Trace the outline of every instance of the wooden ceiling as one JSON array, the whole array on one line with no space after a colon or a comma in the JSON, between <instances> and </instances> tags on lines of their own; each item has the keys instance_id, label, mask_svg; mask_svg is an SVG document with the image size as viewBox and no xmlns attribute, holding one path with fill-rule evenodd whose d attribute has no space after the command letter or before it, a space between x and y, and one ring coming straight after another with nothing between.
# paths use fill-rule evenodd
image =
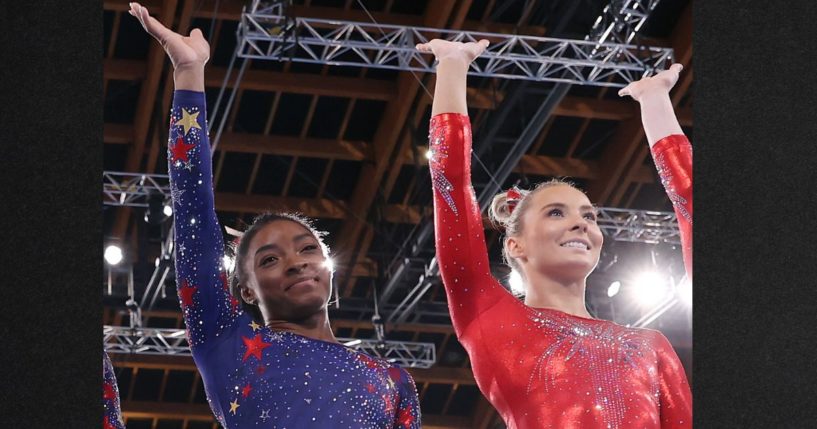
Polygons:
<instances>
[{"instance_id":1,"label":"wooden ceiling","mask_svg":"<svg viewBox=\"0 0 817 429\"><path fill-rule=\"evenodd\" d=\"M329 232L328 243L335 254L342 308L332 311L333 325L339 336L369 338L374 334L370 321L372 290L384 284L386 266L418 223L428 221L430 202L424 152L431 100L423 87L433 88L433 76L415 76L407 72L252 60L240 84L214 159L215 201L221 223L238 228L256 213L268 209L296 210L316 219L320 228ZM615 90L574 86L553 112L536 141L503 185L569 175L584 187L597 205L667 211L671 209L652 166L635 102L616 97ZM105 92L104 170L166 174L167 114L172 98L172 74L163 52L127 13L127 0L104 1L103 87ZM435 342L439 363L429 370L413 370L422 402L425 428L502 428L498 415L476 389L466 356L445 315L445 295L437 285L422 299L420 315L410 323L388 327L388 339ZM216 428L191 358L114 355L128 428ZM379 23L548 36L567 1L553 1L535 10L533 1L457 0L362 0ZM208 105L213 106L235 46L235 31L244 2L233 0L149 0L142 2L156 18L182 33L200 27L211 43L212 55L206 73ZM692 88L691 1L663 0L642 31L643 43L674 47L677 60L686 67L671 97L687 134L692 133ZM105 207L105 240L119 240L131 254L137 296L149 279L160 245L137 208ZM496 79L469 80L468 100L477 138L505 95ZM299 0L291 9L295 15L371 22L356 0ZM682 313L673 315L657 326L670 338L688 370L691 363L691 333ZM146 326L181 327L181 316L171 282L166 295L146 317ZM585 1L565 28L573 37L583 37L603 8L604 1ZM106 297L105 324L127 324L124 307L125 282L115 275L113 294ZM519 135L526 111L520 111L502 129L486 164L502 157L507 143ZM604 314L607 274L590 278L588 299ZM499 265L497 232L488 232L492 260ZM640 255L645 245L620 245L616 251ZM390 300L393 305L406 295L400 290ZM546 92L548 84L533 85Z\"/></svg>"}]
</instances>

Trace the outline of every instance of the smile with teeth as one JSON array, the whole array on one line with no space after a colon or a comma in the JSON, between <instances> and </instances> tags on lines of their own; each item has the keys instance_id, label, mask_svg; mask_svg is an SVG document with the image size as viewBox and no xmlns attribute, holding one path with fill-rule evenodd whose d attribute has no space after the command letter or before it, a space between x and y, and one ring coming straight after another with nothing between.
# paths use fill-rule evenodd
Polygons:
<instances>
[{"instance_id":1,"label":"smile with teeth","mask_svg":"<svg viewBox=\"0 0 817 429\"><path fill-rule=\"evenodd\" d=\"M589 245L586 244L580 241L569 241L559 245L562 247L568 247L577 248L585 250L589 250L590 249Z\"/></svg>"}]
</instances>

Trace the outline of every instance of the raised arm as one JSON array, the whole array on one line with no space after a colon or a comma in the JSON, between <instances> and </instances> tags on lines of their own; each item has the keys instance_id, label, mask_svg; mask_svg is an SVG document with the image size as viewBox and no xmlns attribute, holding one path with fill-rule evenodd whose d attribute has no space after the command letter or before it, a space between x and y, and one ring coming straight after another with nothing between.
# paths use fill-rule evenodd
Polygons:
<instances>
[{"instance_id":1,"label":"raised arm","mask_svg":"<svg viewBox=\"0 0 817 429\"><path fill-rule=\"evenodd\" d=\"M206 344L211 345L222 330L231 326L238 311L238 304L229 293L226 273L223 268L224 245L221 229L215 213L212 177L212 162L206 122L206 106L204 90L204 66L209 57L210 49L200 30L194 29L187 38L170 30L148 14L148 10L137 3L131 3L130 14L138 18L146 31L160 42L174 66L175 94L171 111L168 147L168 167L173 204L175 239L176 276L178 291L192 349L196 353Z\"/></svg>"},{"instance_id":2,"label":"raised arm","mask_svg":"<svg viewBox=\"0 0 817 429\"><path fill-rule=\"evenodd\" d=\"M642 121L647 138L661 181L672 204L679 224L683 257L687 275L692 278L692 215L693 211L692 194L692 149L676 118L668 92L675 84L683 67L679 64L674 64L670 69L632 83L618 93L622 96L630 96L640 103Z\"/></svg>"},{"instance_id":3,"label":"raised arm","mask_svg":"<svg viewBox=\"0 0 817 429\"><path fill-rule=\"evenodd\" d=\"M463 43L434 40L429 43L417 46L422 52L433 52L438 59L437 76L429 134L430 162L434 199L436 252L441 274L446 290L453 323L458 336L462 335L481 312L493 305L504 291L491 275L485 242L482 217L470 180L471 132L466 103L466 79L469 63L487 47L487 40L476 43Z\"/></svg>"}]
</instances>

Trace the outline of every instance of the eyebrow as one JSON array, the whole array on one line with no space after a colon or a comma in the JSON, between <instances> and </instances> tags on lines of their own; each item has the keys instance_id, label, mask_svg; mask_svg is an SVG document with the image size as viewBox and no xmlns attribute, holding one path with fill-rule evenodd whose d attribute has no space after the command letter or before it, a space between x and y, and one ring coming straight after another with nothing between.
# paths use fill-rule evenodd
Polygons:
<instances>
[{"instance_id":1,"label":"eyebrow","mask_svg":"<svg viewBox=\"0 0 817 429\"><path fill-rule=\"evenodd\" d=\"M277 244L271 243L272 244L267 244L258 248L255 253L256 257L260 253L264 251L271 250L280 250L280 248ZM293 242L300 242L310 238L314 238L311 233L304 233L297 236L293 239Z\"/></svg>"},{"instance_id":2,"label":"eyebrow","mask_svg":"<svg viewBox=\"0 0 817 429\"><path fill-rule=\"evenodd\" d=\"M539 211L543 211L551 207L565 208L567 207L565 204L561 203L551 203L541 207L543 208ZM598 209L596 206L592 205L583 205L578 208L581 210L588 210L597 211Z\"/></svg>"}]
</instances>

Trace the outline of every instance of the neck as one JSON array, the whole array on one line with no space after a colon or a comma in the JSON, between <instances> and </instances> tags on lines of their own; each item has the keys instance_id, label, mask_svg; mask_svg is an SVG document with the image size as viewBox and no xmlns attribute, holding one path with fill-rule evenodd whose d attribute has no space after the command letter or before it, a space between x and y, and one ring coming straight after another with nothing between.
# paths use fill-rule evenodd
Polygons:
<instances>
[{"instance_id":1,"label":"neck","mask_svg":"<svg viewBox=\"0 0 817 429\"><path fill-rule=\"evenodd\" d=\"M338 343L331 328L326 308L302 320L289 320L267 319L266 326L275 331L284 331L323 341Z\"/></svg>"},{"instance_id":2,"label":"neck","mask_svg":"<svg viewBox=\"0 0 817 429\"><path fill-rule=\"evenodd\" d=\"M525 304L532 307L555 309L575 316L592 318L586 308L585 302L586 278L561 279L547 276L537 272L529 273L526 291Z\"/></svg>"}]
</instances>

